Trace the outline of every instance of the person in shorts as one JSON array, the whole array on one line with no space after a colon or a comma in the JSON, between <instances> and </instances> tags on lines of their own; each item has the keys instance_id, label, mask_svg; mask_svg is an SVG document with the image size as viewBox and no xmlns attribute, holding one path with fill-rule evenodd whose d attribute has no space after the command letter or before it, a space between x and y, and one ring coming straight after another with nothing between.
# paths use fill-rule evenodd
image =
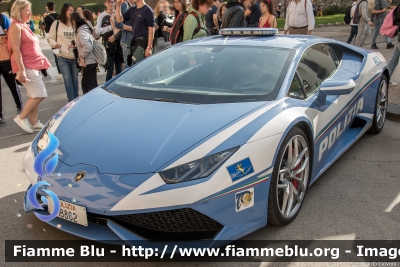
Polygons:
<instances>
[{"instance_id":1,"label":"person in shorts","mask_svg":"<svg viewBox=\"0 0 400 267\"><path fill-rule=\"evenodd\" d=\"M42 72L51 67L50 63L41 50L38 37L31 31L26 23L30 20L32 15L31 8L31 3L27 0L16 0L11 7L11 16L13 20L8 33L8 47L11 54L11 60L12 72L16 74L16 79L23 84L27 91L28 99L21 113L14 118L15 123L22 128L25 132L32 133L35 131L40 131L44 126L38 119L38 106L47 96L47 92L43 81Z\"/></svg>"}]
</instances>

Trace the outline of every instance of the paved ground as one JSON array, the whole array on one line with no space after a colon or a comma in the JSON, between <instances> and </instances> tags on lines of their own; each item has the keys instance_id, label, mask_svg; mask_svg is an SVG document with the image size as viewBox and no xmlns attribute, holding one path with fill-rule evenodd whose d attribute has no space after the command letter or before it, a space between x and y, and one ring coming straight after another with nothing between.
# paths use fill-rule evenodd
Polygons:
<instances>
[{"instance_id":1,"label":"paved ground","mask_svg":"<svg viewBox=\"0 0 400 267\"><path fill-rule=\"evenodd\" d=\"M400 239L398 223L400 208L400 160L398 152L400 148L400 124L388 120L384 129L378 136L367 135L363 137L330 168L308 191L303 208L295 221L286 227L278 227L268 226L246 237L250 239L344 239L348 240L363 239ZM23 213L22 202L23 192L29 184L21 164L25 152L34 136L27 134L22 134L20 129L12 121L16 111L8 89L3 85L3 97L4 112L7 125L0 128L0 211L0 266L4 265L4 240L9 239L52 239L57 240L76 239L76 237L53 228L38 220L32 213L28 214ZM46 79L46 84L49 96L41 106L40 116L43 121L47 121L54 113L66 103L65 93L62 84L54 86ZM345 41L349 27L326 27L317 29L317 34ZM263 264L253 263L245 266L309 266L310 264L291 263L275 264L267 263ZM214 264L204 263L197 263L192 266L243 266L243 263ZM76 266L110 266L106 263L74 264ZM6 264L10 266L40 266L44 264L17 264ZM348 266L349 264L319 264L315 266ZM388 58L392 50L379 49ZM45 54L51 58L51 49L45 47ZM189 264L165 264L177 266L186 266ZM149 263L140 265L152 266L157 264ZM60 263L51 266L68 266ZM116 264L114 266L126 266L129 264ZM27 228L28 224L32 224L32 228ZM17 217L17 213L21 213L21 217ZM25 90L21 93L25 96Z\"/></svg>"}]
</instances>

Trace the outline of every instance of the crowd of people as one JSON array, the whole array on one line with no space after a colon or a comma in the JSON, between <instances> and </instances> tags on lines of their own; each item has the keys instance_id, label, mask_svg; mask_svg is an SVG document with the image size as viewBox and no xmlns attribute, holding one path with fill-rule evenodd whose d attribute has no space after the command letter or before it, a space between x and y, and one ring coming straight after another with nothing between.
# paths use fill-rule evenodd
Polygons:
<instances>
[{"instance_id":1,"label":"crowd of people","mask_svg":"<svg viewBox=\"0 0 400 267\"><path fill-rule=\"evenodd\" d=\"M370 27L372 26L374 27L372 35L372 42L371 49L379 49L376 43L377 38L380 33L381 28L384 20L388 13L388 9L391 2L391 0L376 0L374 6L372 10L372 15L370 19L368 8L368 2L364 0L354 0L350 11L351 17L350 25L351 27L350 35L346 43L352 43L353 39L355 39L354 45L363 47L366 37L371 34L372 31ZM390 38L384 35L387 45L387 49L394 48Z\"/></svg>"},{"instance_id":2,"label":"crowd of people","mask_svg":"<svg viewBox=\"0 0 400 267\"><path fill-rule=\"evenodd\" d=\"M224 3L220 0L175 0L171 3L167 0L159 0L154 10L142 0L104 0L105 11L96 15L82 5L77 7L69 3L65 3L57 14L54 2L47 2L45 12L39 21L39 33L42 38L46 38L53 52L57 73L53 78L63 79L67 100L71 101L79 96L79 87L84 94L97 87L97 73L100 67L106 71L106 81L132 65L173 44L207 36L218 34L220 28L235 27L277 27L276 16L280 16L281 5L274 9L271 0L229 0ZM17 109L17 116L13 119L23 130L30 133L40 130L43 126L38 119L38 105L48 96L42 77L47 75L47 71L51 66L48 60L41 51L38 39L31 27L31 3L27 0L16 0L11 7L10 18L4 16L2 27L5 31L4 36L0 36L2 47L0 54L0 71L12 93ZM106 62L100 65L95 50L101 43L106 53ZM28 101L23 105L17 83L25 87L28 95ZM5 124L0 104L0 126ZM83 77L79 86L79 73Z\"/></svg>"}]
</instances>

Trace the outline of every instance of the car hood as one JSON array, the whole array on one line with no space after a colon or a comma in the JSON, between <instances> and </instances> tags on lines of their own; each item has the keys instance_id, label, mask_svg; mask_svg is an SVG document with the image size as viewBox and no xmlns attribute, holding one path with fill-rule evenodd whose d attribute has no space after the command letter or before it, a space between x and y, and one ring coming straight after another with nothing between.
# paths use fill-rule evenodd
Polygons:
<instances>
[{"instance_id":1,"label":"car hood","mask_svg":"<svg viewBox=\"0 0 400 267\"><path fill-rule=\"evenodd\" d=\"M145 100L122 98L111 94L102 89L98 88L85 95L75 104L64 118L54 133L60 141L59 152L59 160L71 166L79 164L85 164L95 166L100 173L111 173L116 174L157 172L170 161L206 140L220 129L241 117L266 104L265 102L210 104L205 105L185 104Z\"/></svg>"}]
</instances>

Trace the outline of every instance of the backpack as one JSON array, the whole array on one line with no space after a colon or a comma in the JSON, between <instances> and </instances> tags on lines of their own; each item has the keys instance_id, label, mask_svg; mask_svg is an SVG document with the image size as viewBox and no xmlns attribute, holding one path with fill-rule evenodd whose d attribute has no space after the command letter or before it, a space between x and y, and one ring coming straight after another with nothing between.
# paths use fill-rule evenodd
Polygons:
<instances>
[{"instance_id":1,"label":"backpack","mask_svg":"<svg viewBox=\"0 0 400 267\"><path fill-rule=\"evenodd\" d=\"M390 38L393 38L398 30L398 25L394 23L394 13L397 8L396 9L392 9L385 18L380 30L381 35L386 36Z\"/></svg>"},{"instance_id":2,"label":"backpack","mask_svg":"<svg viewBox=\"0 0 400 267\"><path fill-rule=\"evenodd\" d=\"M351 23L351 18L352 20L351 16L351 12L352 8L351 6L346 12L344 18L345 25L346 23L347 25Z\"/></svg>"},{"instance_id":3,"label":"backpack","mask_svg":"<svg viewBox=\"0 0 400 267\"><path fill-rule=\"evenodd\" d=\"M353 24L354 24L358 25L360 21L361 15L361 13L359 9L361 3L365 1L366 3L367 1L365 0L363 0L359 3L358 3L354 12L353 20Z\"/></svg>"},{"instance_id":4,"label":"backpack","mask_svg":"<svg viewBox=\"0 0 400 267\"><path fill-rule=\"evenodd\" d=\"M10 53L8 48L7 41L4 41L0 43L0 59L1 61L5 60L9 60L10 58ZM1 35L3 39L4 37L8 40L6 33L5 35L6 28L5 30L4 19L4 15L0 14L0 25L2 28L3 32Z\"/></svg>"},{"instance_id":5,"label":"backpack","mask_svg":"<svg viewBox=\"0 0 400 267\"><path fill-rule=\"evenodd\" d=\"M93 54L97 62L100 66L104 66L107 62L107 54L105 46L99 41L97 40L92 36L93 48Z\"/></svg>"},{"instance_id":6,"label":"backpack","mask_svg":"<svg viewBox=\"0 0 400 267\"><path fill-rule=\"evenodd\" d=\"M193 34L192 39L194 35L195 35L202 29L198 15L196 12L189 12L185 11L185 12L180 13L177 18L176 18L171 30L170 37L170 41L172 45L182 42L183 42L183 28L184 22L187 16L187 15L191 14L197 19L198 25L194 31Z\"/></svg>"}]
</instances>

